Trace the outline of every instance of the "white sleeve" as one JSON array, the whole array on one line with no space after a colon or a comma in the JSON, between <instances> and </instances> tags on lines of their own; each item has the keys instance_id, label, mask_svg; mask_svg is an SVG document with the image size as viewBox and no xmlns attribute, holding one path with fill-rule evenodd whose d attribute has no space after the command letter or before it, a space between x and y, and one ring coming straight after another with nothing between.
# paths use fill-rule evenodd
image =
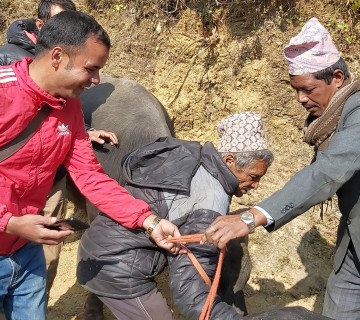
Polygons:
<instances>
[{"instance_id":1,"label":"white sleeve","mask_svg":"<svg viewBox=\"0 0 360 320\"><path fill-rule=\"evenodd\" d=\"M258 210L262 213L264 214L267 219L267 223L265 227L266 227L274 223L274 220L268 212L262 208L258 206L254 206L254 208Z\"/></svg>"}]
</instances>

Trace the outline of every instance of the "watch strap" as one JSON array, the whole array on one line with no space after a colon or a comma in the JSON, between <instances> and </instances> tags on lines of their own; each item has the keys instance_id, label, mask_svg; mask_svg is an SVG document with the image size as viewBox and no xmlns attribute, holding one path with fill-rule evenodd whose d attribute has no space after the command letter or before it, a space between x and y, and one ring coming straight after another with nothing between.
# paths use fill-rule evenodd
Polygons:
<instances>
[{"instance_id":1,"label":"watch strap","mask_svg":"<svg viewBox=\"0 0 360 320\"><path fill-rule=\"evenodd\" d=\"M161 219L160 217L156 216L152 223L150 225L146 230L145 232L148 237L152 236L151 235L151 234L160 221Z\"/></svg>"},{"instance_id":2,"label":"watch strap","mask_svg":"<svg viewBox=\"0 0 360 320\"><path fill-rule=\"evenodd\" d=\"M246 220L242 218L242 215L240 217L242 222L243 222L247 225L249 229L249 233L254 233L255 231L255 219L253 214L249 211L245 211L243 214L246 213L252 216L252 220Z\"/></svg>"}]
</instances>

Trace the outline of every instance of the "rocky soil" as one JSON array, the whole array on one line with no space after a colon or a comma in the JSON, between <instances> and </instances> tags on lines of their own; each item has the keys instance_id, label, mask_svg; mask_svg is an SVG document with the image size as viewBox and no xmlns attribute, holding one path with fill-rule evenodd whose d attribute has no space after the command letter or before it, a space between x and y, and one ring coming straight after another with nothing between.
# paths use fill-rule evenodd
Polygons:
<instances>
[{"instance_id":1,"label":"rocky soil","mask_svg":"<svg viewBox=\"0 0 360 320\"><path fill-rule=\"evenodd\" d=\"M269 144L275 155L275 161L257 191L233 201L233 209L253 205L283 186L294 173L308 164L311 159L311 149L302 142L302 124L306 113L298 104L290 87L286 67L282 55L282 49L308 19L315 15L330 31L352 72L359 73L359 27L357 16L343 0L317 0L301 1L282 0L198 1L95 1L75 0L78 8L93 14L109 33L113 46L108 64L103 70L103 74L134 79L152 91L164 105L173 119L177 136L186 139L217 142L218 137L215 128L217 121L227 115L247 110L256 111L263 116ZM272 234L260 228L255 234L250 236L249 248L253 264L252 274L246 289L247 302L250 313L291 305L301 305L321 313L326 280L331 270L337 224L339 217L335 199L321 221L318 208L313 209ZM76 282L75 275L78 236L67 241L62 252L58 276L50 295L49 306L49 320L81 319L85 293ZM5 41L6 26L15 19L30 16L35 13L37 0L0 0L0 42ZM106 320L115 318L106 310ZM179 5L175 11L175 2Z\"/></svg>"}]
</instances>

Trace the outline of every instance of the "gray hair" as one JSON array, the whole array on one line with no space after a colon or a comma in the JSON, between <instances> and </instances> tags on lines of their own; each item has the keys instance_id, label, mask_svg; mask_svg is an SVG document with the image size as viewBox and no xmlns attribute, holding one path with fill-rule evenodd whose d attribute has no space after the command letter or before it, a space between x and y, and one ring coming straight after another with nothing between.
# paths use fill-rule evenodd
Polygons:
<instances>
[{"instance_id":1,"label":"gray hair","mask_svg":"<svg viewBox=\"0 0 360 320\"><path fill-rule=\"evenodd\" d=\"M234 156L236 162L236 166L237 170L244 170L244 169L249 167L255 163L257 161L263 161L267 164L268 168L272 163L274 159L273 153L269 150L267 149L263 149L265 150L248 151L242 152L219 152L223 159L224 158L228 155L230 154Z\"/></svg>"}]
</instances>

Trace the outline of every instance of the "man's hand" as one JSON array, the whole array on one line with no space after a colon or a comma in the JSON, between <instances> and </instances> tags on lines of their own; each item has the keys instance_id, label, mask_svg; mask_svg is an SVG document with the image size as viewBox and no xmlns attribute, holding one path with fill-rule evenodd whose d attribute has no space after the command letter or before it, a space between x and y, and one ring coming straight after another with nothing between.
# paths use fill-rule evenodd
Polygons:
<instances>
[{"instance_id":1,"label":"man's hand","mask_svg":"<svg viewBox=\"0 0 360 320\"><path fill-rule=\"evenodd\" d=\"M176 225L165 219L161 219L159 223L156 225L151 234L151 238L156 244L158 246L163 249L167 250L173 254L184 253L186 252L184 250L180 251L180 246L175 243L170 243L166 241L169 237L176 237L181 235ZM151 215L144 220L143 227L147 230L156 217L155 215Z\"/></svg>"},{"instance_id":2,"label":"man's hand","mask_svg":"<svg viewBox=\"0 0 360 320\"><path fill-rule=\"evenodd\" d=\"M249 229L247 225L241 220L239 214L233 214L231 215L222 216L216 218L212 224L207 228L203 237L201 243L207 242L216 245L220 249L224 248L229 241L236 238L243 237L249 234ZM266 225L267 221L266 217L259 211L253 208L249 210L254 215L255 221L255 226Z\"/></svg>"},{"instance_id":3,"label":"man's hand","mask_svg":"<svg viewBox=\"0 0 360 320\"><path fill-rule=\"evenodd\" d=\"M109 132L102 130L95 130L91 129L93 130L88 130L87 132L91 141L91 142L95 142L101 144L105 144L103 143L108 142L112 145L118 145L118 139L115 133Z\"/></svg>"},{"instance_id":4,"label":"man's hand","mask_svg":"<svg viewBox=\"0 0 360 320\"><path fill-rule=\"evenodd\" d=\"M9 219L5 232L9 234L13 234L26 239L33 242L41 244L45 244L54 245L63 242L67 237L74 232L70 230L63 231L51 230L45 227L48 225L53 225L56 221L56 217L46 217L39 215L28 214L23 216L17 217L14 216Z\"/></svg>"}]
</instances>

